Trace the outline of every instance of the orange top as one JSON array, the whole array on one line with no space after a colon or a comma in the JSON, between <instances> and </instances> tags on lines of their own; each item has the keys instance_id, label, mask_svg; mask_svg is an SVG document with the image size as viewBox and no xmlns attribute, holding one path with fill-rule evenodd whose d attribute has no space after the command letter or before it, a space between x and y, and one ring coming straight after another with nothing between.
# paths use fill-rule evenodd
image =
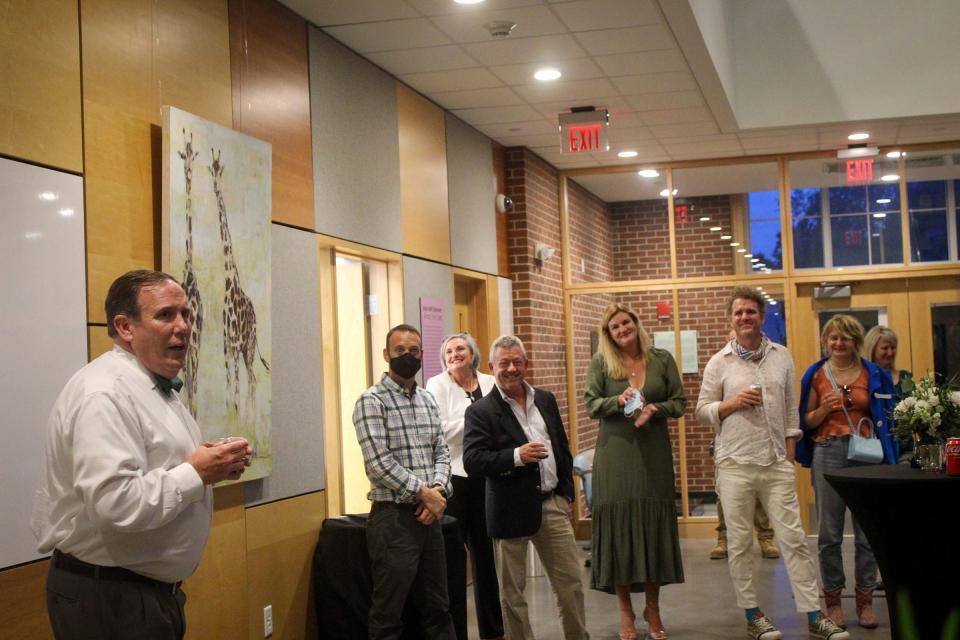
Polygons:
<instances>
[{"instance_id":1,"label":"orange top","mask_svg":"<svg viewBox=\"0 0 960 640\"><path fill-rule=\"evenodd\" d=\"M868 373L867 368L863 367L859 376L850 384L846 386L847 390L840 386L839 391L853 424L856 425L863 416L870 417L869 408ZM847 436L851 433L850 426L842 409L838 409L830 412L816 430L814 441L819 442L832 438ZM833 390L824 370L825 364L814 376L811 382L812 387L820 399ZM865 425L861 430L861 435L868 435Z\"/></svg>"}]
</instances>

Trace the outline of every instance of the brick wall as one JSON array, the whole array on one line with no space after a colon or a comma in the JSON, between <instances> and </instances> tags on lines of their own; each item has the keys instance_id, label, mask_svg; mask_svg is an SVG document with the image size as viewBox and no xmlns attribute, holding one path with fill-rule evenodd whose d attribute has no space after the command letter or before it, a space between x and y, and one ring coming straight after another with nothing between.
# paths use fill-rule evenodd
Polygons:
<instances>
[{"instance_id":1,"label":"brick wall","mask_svg":"<svg viewBox=\"0 0 960 640\"><path fill-rule=\"evenodd\" d=\"M614 255L617 239L614 235L614 224L610 208L601 200L572 180L568 180L568 215L570 239L570 259L571 279L574 283L597 282L608 282L619 278L614 271L615 265L619 264Z\"/></svg>"},{"instance_id":2,"label":"brick wall","mask_svg":"<svg viewBox=\"0 0 960 640\"><path fill-rule=\"evenodd\" d=\"M528 380L532 385L550 390L556 395L562 416L566 415L567 403L563 315L561 246L557 171L526 148L508 148L506 152L506 192L514 201L514 208L508 215L508 252L513 289L515 334L523 340L528 352ZM537 241L558 249L557 253L543 265L536 263L534 252Z\"/></svg>"}]
</instances>

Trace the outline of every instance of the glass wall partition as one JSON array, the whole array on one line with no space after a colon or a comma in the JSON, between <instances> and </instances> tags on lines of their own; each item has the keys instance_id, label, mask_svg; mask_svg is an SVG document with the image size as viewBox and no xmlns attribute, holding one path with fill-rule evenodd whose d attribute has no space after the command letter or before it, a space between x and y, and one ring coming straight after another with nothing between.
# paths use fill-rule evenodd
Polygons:
<instances>
[{"instance_id":1,"label":"glass wall partition","mask_svg":"<svg viewBox=\"0 0 960 640\"><path fill-rule=\"evenodd\" d=\"M907 199L910 229L910 257L912 262L956 261L958 257L958 242L960 210L958 206L960 190L960 150L939 150L904 154L905 173L907 182Z\"/></svg>"},{"instance_id":2,"label":"glass wall partition","mask_svg":"<svg viewBox=\"0 0 960 640\"><path fill-rule=\"evenodd\" d=\"M578 283L645 280L671 277L666 170L649 169L642 172L619 173L577 177L568 180L568 215L571 282Z\"/></svg>"},{"instance_id":3,"label":"glass wall partition","mask_svg":"<svg viewBox=\"0 0 960 640\"><path fill-rule=\"evenodd\" d=\"M847 161L828 158L793 161L789 163L790 189L794 243L794 265L797 269L892 264L903 264L903 257L900 211L901 207L897 159L880 156L869 165L848 166Z\"/></svg>"},{"instance_id":4,"label":"glass wall partition","mask_svg":"<svg viewBox=\"0 0 960 640\"><path fill-rule=\"evenodd\" d=\"M781 236L779 184L777 164L772 163L725 165L675 170L673 175L676 192L674 198L677 246L678 276L683 277L705 277L778 271L784 267Z\"/></svg>"},{"instance_id":5,"label":"glass wall partition","mask_svg":"<svg viewBox=\"0 0 960 640\"><path fill-rule=\"evenodd\" d=\"M574 363L572 374L575 380L575 398L571 399L571 413L576 413L577 427L577 447L580 452L595 450L599 441L600 446L616 446L615 440L606 441L600 440L600 421L589 416L584 400L587 383L587 374L591 360L599 348L601 319L609 304L616 302L625 304L636 312L641 324L653 339L661 340L666 331L672 336L673 324L672 316L661 303L665 303L668 310L672 305L672 293L668 290L612 293L578 294L571 297ZM667 421L672 450L672 461L675 477L675 491L678 513L682 513L681 502L680 465L678 420ZM581 513L580 517L586 517L588 513Z\"/></svg>"}]
</instances>

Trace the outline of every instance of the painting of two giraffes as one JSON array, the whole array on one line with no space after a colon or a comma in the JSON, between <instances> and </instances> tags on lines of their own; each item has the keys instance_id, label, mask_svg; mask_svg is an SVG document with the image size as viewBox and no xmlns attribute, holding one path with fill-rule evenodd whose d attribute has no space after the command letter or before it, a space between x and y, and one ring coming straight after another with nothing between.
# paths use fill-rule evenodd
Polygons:
<instances>
[{"instance_id":1,"label":"painting of two giraffes","mask_svg":"<svg viewBox=\"0 0 960 640\"><path fill-rule=\"evenodd\" d=\"M271 290L271 145L172 107L164 107L163 150L164 168L163 269L183 282L194 323L183 372L184 386L181 396L207 439L229 436L246 436L257 452L244 481L269 476L272 467L271 428Z\"/></svg>"}]
</instances>

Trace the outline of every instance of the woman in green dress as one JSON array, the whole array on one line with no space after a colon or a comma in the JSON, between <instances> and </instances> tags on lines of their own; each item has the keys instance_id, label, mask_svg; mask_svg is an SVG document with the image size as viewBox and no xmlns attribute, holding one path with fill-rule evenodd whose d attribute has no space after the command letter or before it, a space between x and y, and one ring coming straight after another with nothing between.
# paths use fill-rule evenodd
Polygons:
<instances>
[{"instance_id":1,"label":"woman in green dress","mask_svg":"<svg viewBox=\"0 0 960 640\"><path fill-rule=\"evenodd\" d=\"M620 612L620 639L633 640L637 637L631 592L644 591L646 603L643 616L649 625L649 636L655 640L668 638L659 613L659 586L684 581L678 531L672 451L666 419L681 417L687 403L674 359L667 350L653 348L633 309L615 302L605 310L600 327L599 350L590 363L584 400L590 417L601 419L594 461L592 517L593 539L591 588L617 595ZM642 394L642 407L634 410L638 395Z\"/></svg>"}]
</instances>

